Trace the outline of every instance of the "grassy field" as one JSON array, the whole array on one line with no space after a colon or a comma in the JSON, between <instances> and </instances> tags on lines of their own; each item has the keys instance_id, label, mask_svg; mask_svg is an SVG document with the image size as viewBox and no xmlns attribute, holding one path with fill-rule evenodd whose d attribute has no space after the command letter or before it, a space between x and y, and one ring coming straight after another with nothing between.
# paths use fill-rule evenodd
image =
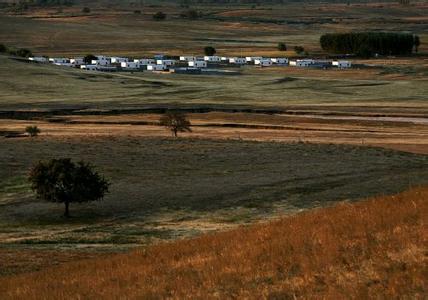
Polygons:
<instances>
[{"instance_id":1,"label":"grassy field","mask_svg":"<svg viewBox=\"0 0 428 300\"><path fill-rule=\"evenodd\" d=\"M427 293L426 227L428 212L428 190L424 187L393 196L380 197L352 204L341 204L330 208L311 211L266 224L257 225L217 234L208 235L193 239L157 245L129 253L86 261L76 262L36 273L0 278L0 298L5 299L26 299L93 298L111 299L124 298L128 299L169 298L178 299L189 298L206 299L231 298L266 299L326 298L330 299L353 298L357 299L380 298L394 298L423 299Z\"/></svg>"},{"instance_id":2,"label":"grassy field","mask_svg":"<svg viewBox=\"0 0 428 300\"><path fill-rule=\"evenodd\" d=\"M328 145L265 143L223 140L138 138L114 136L104 137L89 137L69 138L2 139L0 146L1 161L0 170L0 243L1 247L62 249L89 248L114 251L156 241L194 235L209 231L223 229L298 211L327 205L344 200L356 200L381 193L388 194L404 190L410 186L428 182L427 156L364 147ZM62 217L63 206L39 201L30 193L26 177L29 167L36 161L56 157L68 157L90 161L113 182L110 193L104 201L89 204L73 205L71 211L74 218L65 221Z\"/></svg>"},{"instance_id":3,"label":"grassy field","mask_svg":"<svg viewBox=\"0 0 428 300\"><path fill-rule=\"evenodd\" d=\"M0 56L0 88L2 92L0 96L0 109L39 109L82 108L119 109L166 105L189 105L193 106L208 105L227 106L231 107L244 106L284 107L291 105L316 105L405 106L426 106L428 87L426 74L428 70L427 63L421 63L412 59L406 67L398 66L390 73L381 75L387 69L392 71L392 66L380 67L375 70L351 70L347 71L331 70L326 71L312 70L301 71L291 67L286 67L264 70L249 67L243 68L242 75L228 76L204 76L169 74L127 73L109 73L91 72L48 65L40 65L18 62ZM8 75L13 69L13 76ZM404 73L403 68L409 73Z\"/></svg>"},{"instance_id":4,"label":"grassy field","mask_svg":"<svg viewBox=\"0 0 428 300\"><path fill-rule=\"evenodd\" d=\"M179 14L187 10L176 4L146 5L141 7L130 7L126 4L117 5L112 8L93 6L90 14L81 14L82 5L69 8L63 7L60 12L58 8L31 10L17 16L5 11L0 16L0 41L11 46L29 47L39 54L58 55L74 55L94 52L108 54L122 54L139 56L162 52L170 54L178 54L187 53L202 54L202 48L208 44L215 46L221 55L243 55L248 54L285 55L276 51L276 43L284 41L291 47L301 45L311 52L319 53L319 37L322 33L338 31L373 30L408 31L421 35L422 41L421 51L427 51L427 18L424 11L428 8L426 2L420 1L404 8L394 2L386 3L361 3L349 5L337 3L287 3L283 5L261 5L252 10L250 5L237 6L213 5L196 5L191 8L202 11L203 17L197 20L180 19ZM159 22L153 20L152 15L158 11L164 11L168 16L167 20ZM139 8L143 13L137 15L132 12Z\"/></svg>"}]
</instances>

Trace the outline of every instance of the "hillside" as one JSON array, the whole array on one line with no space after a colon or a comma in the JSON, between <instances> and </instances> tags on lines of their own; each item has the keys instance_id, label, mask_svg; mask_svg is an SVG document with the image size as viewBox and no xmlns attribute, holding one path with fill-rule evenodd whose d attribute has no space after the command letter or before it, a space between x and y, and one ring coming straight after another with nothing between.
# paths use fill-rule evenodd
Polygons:
<instances>
[{"instance_id":1,"label":"hillside","mask_svg":"<svg viewBox=\"0 0 428 300\"><path fill-rule=\"evenodd\" d=\"M282 299L290 299L298 297L333 298L421 298L427 294L427 246L426 225L428 213L428 188L416 188L402 194L377 198L352 204L340 204L336 206L307 212L266 224L261 224L222 233L202 236L198 238L162 244L126 254L72 263L37 273L0 278L0 299L35 299L35 290L39 299L82 298L96 299L103 298L186 298L229 298L234 297Z\"/></svg>"}]
</instances>

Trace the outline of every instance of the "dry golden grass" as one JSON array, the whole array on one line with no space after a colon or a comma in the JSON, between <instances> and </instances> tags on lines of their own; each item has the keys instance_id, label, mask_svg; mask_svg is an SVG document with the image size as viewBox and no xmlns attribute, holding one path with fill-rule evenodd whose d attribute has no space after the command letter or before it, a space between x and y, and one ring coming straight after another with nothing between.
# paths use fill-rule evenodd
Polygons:
<instances>
[{"instance_id":1,"label":"dry golden grass","mask_svg":"<svg viewBox=\"0 0 428 300\"><path fill-rule=\"evenodd\" d=\"M357 299L378 298L404 298L421 299L426 297L428 276L427 245L428 188L416 188L398 195L381 197L352 204L344 203L333 207L310 211L269 223L256 225L218 234L207 235L194 239L162 244L126 254L73 263L31 274L0 278L0 299L55 299L76 298L80 299L187 298L207 299L214 298L292 299L296 298L353 298Z\"/></svg>"}]
</instances>

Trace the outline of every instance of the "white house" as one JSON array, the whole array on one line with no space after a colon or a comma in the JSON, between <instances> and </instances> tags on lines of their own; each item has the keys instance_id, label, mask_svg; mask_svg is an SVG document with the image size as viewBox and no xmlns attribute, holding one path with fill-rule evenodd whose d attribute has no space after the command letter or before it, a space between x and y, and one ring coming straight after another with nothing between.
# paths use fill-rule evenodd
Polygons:
<instances>
[{"instance_id":1,"label":"white house","mask_svg":"<svg viewBox=\"0 0 428 300\"><path fill-rule=\"evenodd\" d=\"M288 58L271 58L271 61L275 64L288 64L289 61Z\"/></svg>"},{"instance_id":2,"label":"white house","mask_svg":"<svg viewBox=\"0 0 428 300\"><path fill-rule=\"evenodd\" d=\"M111 63L114 64L119 64L123 62L128 62L129 60L128 58L120 57L111 57Z\"/></svg>"},{"instance_id":3,"label":"white house","mask_svg":"<svg viewBox=\"0 0 428 300\"><path fill-rule=\"evenodd\" d=\"M188 64L189 67L202 68L206 68L207 66L207 61L189 61Z\"/></svg>"},{"instance_id":4,"label":"white house","mask_svg":"<svg viewBox=\"0 0 428 300\"><path fill-rule=\"evenodd\" d=\"M155 60L153 59L134 59L134 62L138 64L137 65L141 66L145 66L151 64L155 64Z\"/></svg>"},{"instance_id":5,"label":"white house","mask_svg":"<svg viewBox=\"0 0 428 300\"><path fill-rule=\"evenodd\" d=\"M70 58L70 63L74 65L80 65L84 64L84 59L82 58L72 58L71 60Z\"/></svg>"},{"instance_id":6,"label":"white house","mask_svg":"<svg viewBox=\"0 0 428 300\"><path fill-rule=\"evenodd\" d=\"M262 57L247 57L245 58L247 63L255 62L255 60L260 60L264 58Z\"/></svg>"},{"instance_id":7,"label":"white house","mask_svg":"<svg viewBox=\"0 0 428 300\"><path fill-rule=\"evenodd\" d=\"M106 66L110 64L111 63L107 60L91 60L91 64L94 65Z\"/></svg>"},{"instance_id":8,"label":"white house","mask_svg":"<svg viewBox=\"0 0 428 300\"><path fill-rule=\"evenodd\" d=\"M217 56L205 56L204 59L205 61L210 62L221 62L221 57Z\"/></svg>"},{"instance_id":9,"label":"white house","mask_svg":"<svg viewBox=\"0 0 428 300\"><path fill-rule=\"evenodd\" d=\"M188 62L191 61L195 61L196 59L196 57L192 56L180 56L180 61Z\"/></svg>"},{"instance_id":10,"label":"white house","mask_svg":"<svg viewBox=\"0 0 428 300\"><path fill-rule=\"evenodd\" d=\"M311 59L297 59L299 60L291 61L290 61L289 65L292 66L303 67L307 67L315 63L315 61Z\"/></svg>"},{"instance_id":11,"label":"white house","mask_svg":"<svg viewBox=\"0 0 428 300\"><path fill-rule=\"evenodd\" d=\"M233 57L229 58L229 63L234 64L244 64L246 63L246 59L241 57Z\"/></svg>"},{"instance_id":12,"label":"white house","mask_svg":"<svg viewBox=\"0 0 428 300\"><path fill-rule=\"evenodd\" d=\"M257 65L261 66L262 67L267 67L272 65L273 64L271 60L269 59L256 59L255 61L254 59L254 64Z\"/></svg>"},{"instance_id":13,"label":"white house","mask_svg":"<svg viewBox=\"0 0 428 300\"><path fill-rule=\"evenodd\" d=\"M81 69L94 71L97 70L98 66L93 64L88 64L90 65L81 65L80 67Z\"/></svg>"},{"instance_id":14,"label":"white house","mask_svg":"<svg viewBox=\"0 0 428 300\"><path fill-rule=\"evenodd\" d=\"M136 69L140 66L135 62L121 62L121 67L127 69Z\"/></svg>"},{"instance_id":15,"label":"white house","mask_svg":"<svg viewBox=\"0 0 428 300\"><path fill-rule=\"evenodd\" d=\"M168 67L169 66L173 66L175 64L175 60L162 59L158 59L156 62L157 65L163 65Z\"/></svg>"},{"instance_id":16,"label":"white house","mask_svg":"<svg viewBox=\"0 0 428 300\"><path fill-rule=\"evenodd\" d=\"M68 67L75 67L75 65L71 63L54 63L54 65Z\"/></svg>"},{"instance_id":17,"label":"white house","mask_svg":"<svg viewBox=\"0 0 428 300\"><path fill-rule=\"evenodd\" d=\"M45 63L49 60L45 57L29 57L28 59L31 61L33 61L41 63Z\"/></svg>"},{"instance_id":18,"label":"white house","mask_svg":"<svg viewBox=\"0 0 428 300\"><path fill-rule=\"evenodd\" d=\"M160 64L150 64L152 65L147 65L147 70L150 71L162 71L167 69L166 65Z\"/></svg>"},{"instance_id":19,"label":"white house","mask_svg":"<svg viewBox=\"0 0 428 300\"><path fill-rule=\"evenodd\" d=\"M351 62L349 61L333 61L332 64L334 66L336 66L341 69L346 68L350 68L351 66Z\"/></svg>"},{"instance_id":20,"label":"white house","mask_svg":"<svg viewBox=\"0 0 428 300\"><path fill-rule=\"evenodd\" d=\"M65 58L49 58L49 62L54 64L59 63L69 63L69 59Z\"/></svg>"}]
</instances>

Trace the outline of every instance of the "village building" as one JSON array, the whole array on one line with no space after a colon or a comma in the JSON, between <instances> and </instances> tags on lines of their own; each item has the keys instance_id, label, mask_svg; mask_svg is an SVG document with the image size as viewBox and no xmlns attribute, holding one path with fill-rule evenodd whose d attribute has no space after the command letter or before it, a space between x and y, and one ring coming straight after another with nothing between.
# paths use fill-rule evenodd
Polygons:
<instances>
[{"instance_id":1,"label":"village building","mask_svg":"<svg viewBox=\"0 0 428 300\"><path fill-rule=\"evenodd\" d=\"M84 64L84 59L82 58L72 58L71 60L70 58L70 63L74 65L80 65Z\"/></svg>"},{"instance_id":2,"label":"village building","mask_svg":"<svg viewBox=\"0 0 428 300\"><path fill-rule=\"evenodd\" d=\"M139 68L139 65L135 62L121 62L121 67L125 69L135 69Z\"/></svg>"},{"instance_id":3,"label":"village building","mask_svg":"<svg viewBox=\"0 0 428 300\"><path fill-rule=\"evenodd\" d=\"M253 63L257 60L261 60L264 58L262 57L246 57L245 59L247 63Z\"/></svg>"},{"instance_id":4,"label":"village building","mask_svg":"<svg viewBox=\"0 0 428 300\"><path fill-rule=\"evenodd\" d=\"M96 71L98 68L98 66L94 64L89 64L85 65L81 65L80 68L85 70Z\"/></svg>"},{"instance_id":5,"label":"village building","mask_svg":"<svg viewBox=\"0 0 428 300\"><path fill-rule=\"evenodd\" d=\"M167 66L163 64L150 64L152 65L147 65L147 70L150 71L163 71L167 69Z\"/></svg>"},{"instance_id":6,"label":"village building","mask_svg":"<svg viewBox=\"0 0 428 300\"><path fill-rule=\"evenodd\" d=\"M207 62L205 61L189 61L188 64L189 67L202 68L206 68L207 66Z\"/></svg>"},{"instance_id":7,"label":"village building","mask_svg":"<svg viewBox=\"0 0 428 300\"><path fill-rule=\"evenodd\" d=\"M271 61L275 64L288 64L289 61L288 58L271 58Z\"/></svg>"},{"instance_id":8,"label":"village building","mask_svg":"<svg viewBox=\"0 0 428 300\"><path fill-rule=\"evenodd\" d=\"M351 62L349 61L334 61L333 60L332 65L337 67L341 69L348 68L352 67L351 66Z\"/></svg>"},{"instance_id":9,"label":"village building","mask_svg":"<svg viewBox=\"0 0 428 300\"><path fill-rule=\"evenodd\" d=\"M128 62L129 60L128 58L120 57L111 57L110 62L111 60L111 64L121 64L123 62Z\"/></svg>"},{"instance_id":10,"label":"village building","mask_svg":"<svg viewBox=\"0 0 428 300\"><path fill-rule=\"evenodd\" d=\"M69 63L69 59L67 58L49 58L49 62L54 64L61 63Z\"/></svg>"},{"instance_id":11,"label":"village building","mask_svg":"<svg viewBox=\"0 0 428 300\"><path fill-rule=\"evenodd\" d=\"M246 59L241 57L233 57L229 58L229 63L234 64L244 64L246 63Z\"/></svg>"},{"instance_id":12,"label":"village building","mask_svg":"<svg viewBox=\"0 0 428 300\"><path fill-rule=\"evenodd\" d=\"M194 56L180 56L179 60L184 62L195 61L196 59L196 57Z\"/></svg>"},{"instance_id":13,"label":"village building","mask_svg":"<svg viewBox=\"0 0 428 300\"><path fill-rule=\"evenodd\" d=\"M157 61L156 59L156 64L159 65L163 65L168 67L169 66L173 66L175 64L175 60L165 59L158 59Z\"/></svg>"},{"instance_id":14,"label":"village building","mask_svg":"<svg viewBox=\"0 0 428 300\"><path fill-rule=\"evenodd\" d=\"M48 62L48 59L45 57L29 57L28 59L31 61L42 63L44 63Z\"/></svg>"},{"instance_id":15,"label":"village building","mask_svg":"<svg viewBox=\"0 0 428 300\"><path fill-rule=\"evenodd\" d=\"M221 62L221 57L217 56L205 56L204 59L207 62Z\"/></svg>"},{"instance_id":16,"label":"village building","mask_svg":"<svg viewBox=\"0 0 428 300\"><path fill-rule=\"evenodd\" d=\"M262 67L267 67L272 65L273 64L271 60L269 59L256 59L254 62L255 65L258 65Z\"/></svg>"}]
</instances>

